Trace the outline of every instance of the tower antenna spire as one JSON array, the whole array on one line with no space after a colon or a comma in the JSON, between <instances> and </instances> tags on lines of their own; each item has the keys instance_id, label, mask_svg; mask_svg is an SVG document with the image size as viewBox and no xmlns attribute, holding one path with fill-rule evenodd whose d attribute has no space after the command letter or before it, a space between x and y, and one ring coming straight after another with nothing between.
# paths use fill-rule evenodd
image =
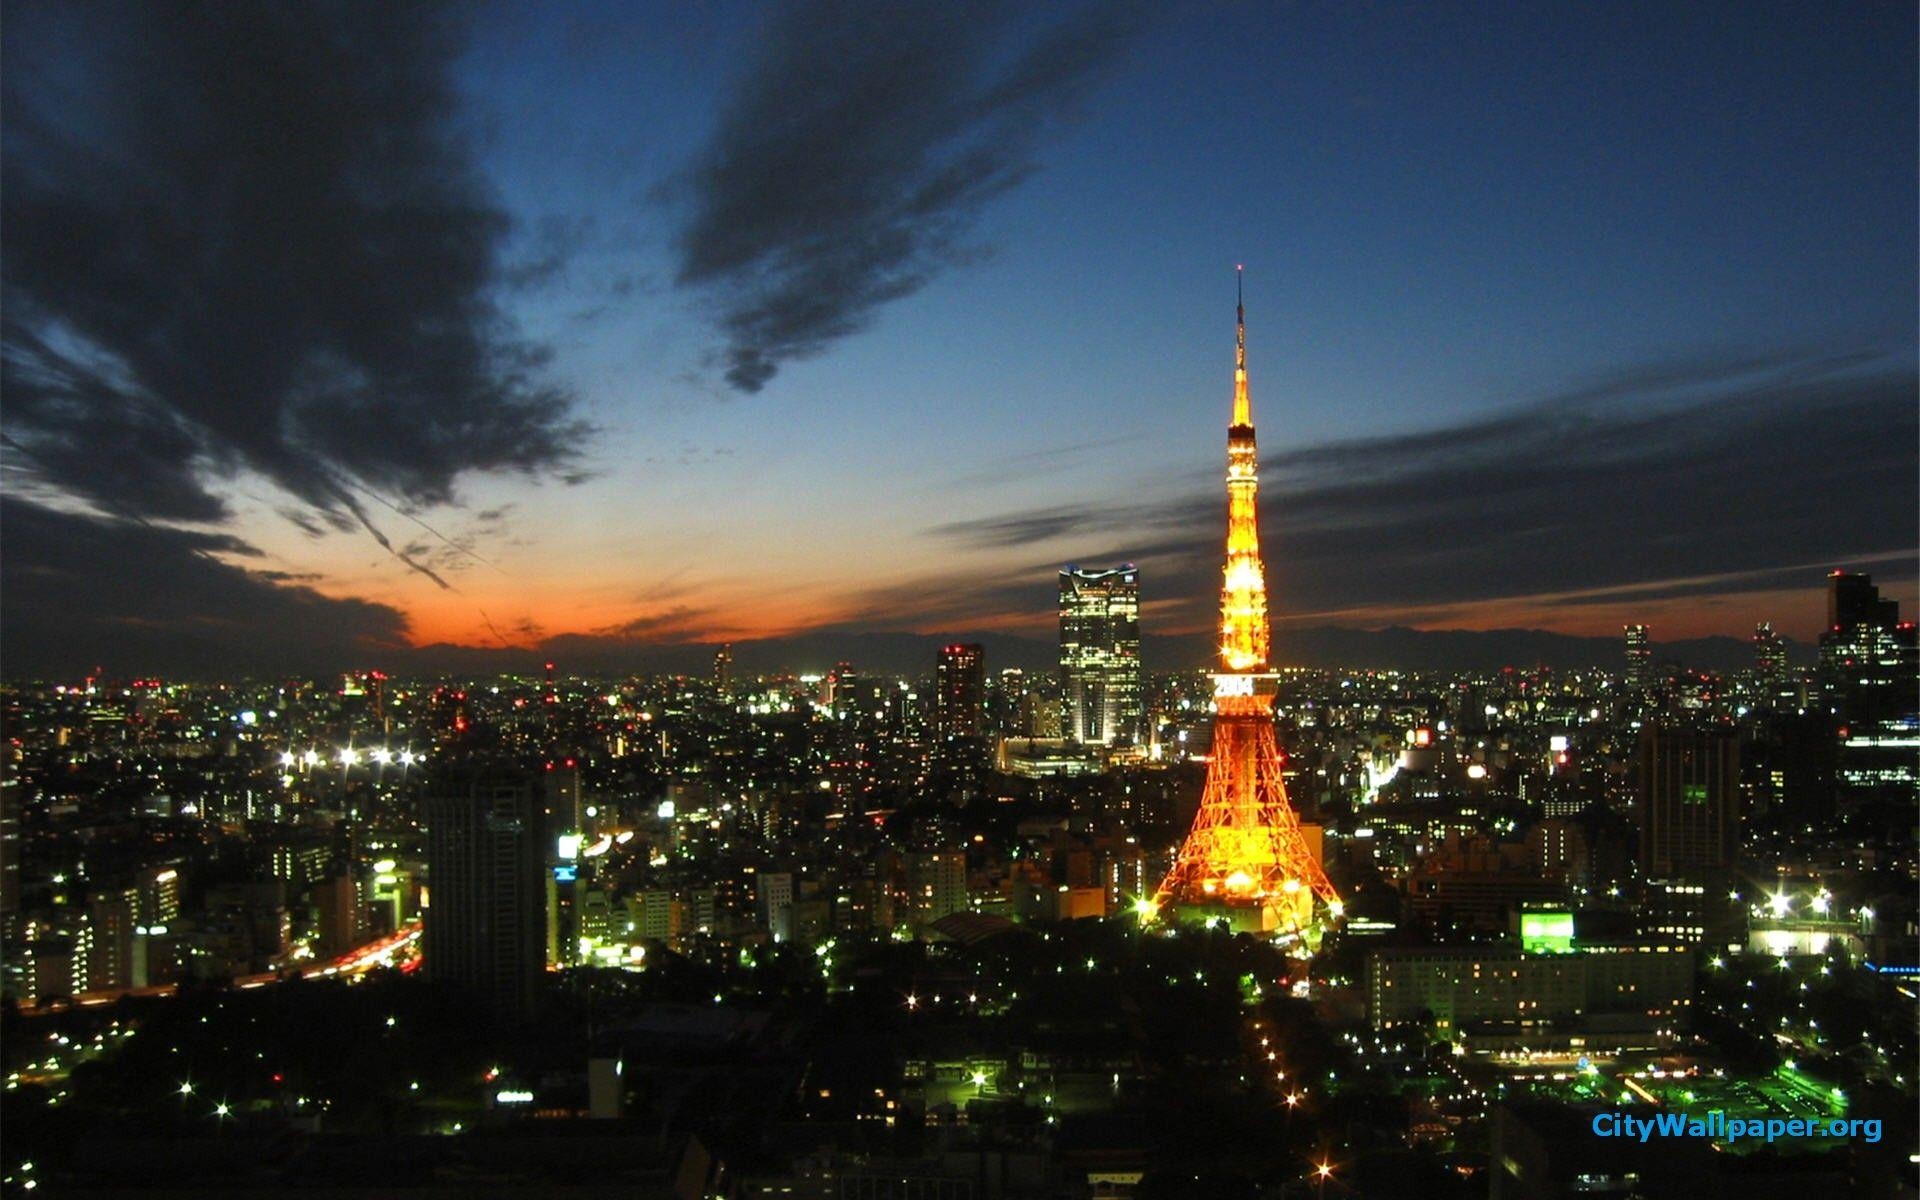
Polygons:
<instances>
[{"instance_id":1,"label":"tower antenna spire","mask_svg":"<svg viewBox=\"0 0 1920 1200\"><path fill-rule=\"evenodd\" d=\"M1236 265L1236 368L1244 372L1245 364L1245 328L1244 305L1244 265Z\"/></svg>"},{"instance_id":2,"label":"tower antenna spire","mask_svg":"<svg viewBox=\"0 0 1920 1200\"><path fill-rule=\"evenodd\" d=\"M1244 265L1236 265L1236 328L1235 387L1232 425L1251 427L1250 401L1248 392L1246 368L1246 344L1244 304Z\"/></svg>"}]
</instances>

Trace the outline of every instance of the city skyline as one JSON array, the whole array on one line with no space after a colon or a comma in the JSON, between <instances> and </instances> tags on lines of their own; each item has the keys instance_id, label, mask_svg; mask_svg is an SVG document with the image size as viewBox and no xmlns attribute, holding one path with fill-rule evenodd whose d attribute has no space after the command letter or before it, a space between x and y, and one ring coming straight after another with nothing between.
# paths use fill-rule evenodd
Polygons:
<instances>
[{"instance_id":1,"label":"city skyline","mask_svg":"<svg viewBox=\"0 0 1920 1200\"><path fill-rule=\"evenodd\" d=\"M1599 636L1645 621L1659 640L1747 634L1763 619L1804 645L1820 631L1819 581L1831 569L1864 570L1914 606L1913 180L1910 13L1697 15L1564 9L1480 22L1449 14L1257 16L1236 59L1211 52L1238 22L1223 10L1137 20L1110 8L915 23L833 8L813 20L754 10L604 9L557 18L504 10L334 20L335 61L303 49L304 21L174 22L134 52L143 14L19 13L6 35L9 121L6 660L26 670L222 643L252 647L261 665L357 664L435 644L604 659L660 645L882 632L1046 638L1061 563L1137 562L1148 636L1176 640L1208 628L1216 568L1204 552L1220 514L1204 420L1226 392L1227 273L1244 261L1258 345L1249 367L1270 408L1268 519L1277 659L1292 628L1534 629ZM312 135L189 205L175 244L149 245L131 196L166 209L249 143L248 109L212 80L259 69L277 118ZM381 242L376 209L337 183L371 173L449 224L438 250ZM1527 78L1518 49L1538 51L1548 78L1524 111L1502 98ZM763 115L799 80L816 101L765 136ZM905 89L886 121L856 118L839 99ZM411 149L396 162L358 159L353 140L379 131ZM150 121L198 113L189 146L166 149ZM376 268L418 277L394 296L361 291ZM142 304L201 314L142 335ZM312 233L333 258L287 252L281 235ZM313 194L283 193L271 172L300 168ZM118 264L70 250L75 241L122 247Z\"/></svg>"},{"instance_id":2,"label":"city skyline","mask_svg":"<svg viewBox=\"0 0 1920 1200\"><path fill-rule=\"evenodd\" d=\"M581 0L571 5L0 1L0 1193L629 1195L667 1200L1094 1200L1918 1194L1920 1111L1920 320L1920 15L1886 6L1334 6Z\"/></svg>"}]
</instances>

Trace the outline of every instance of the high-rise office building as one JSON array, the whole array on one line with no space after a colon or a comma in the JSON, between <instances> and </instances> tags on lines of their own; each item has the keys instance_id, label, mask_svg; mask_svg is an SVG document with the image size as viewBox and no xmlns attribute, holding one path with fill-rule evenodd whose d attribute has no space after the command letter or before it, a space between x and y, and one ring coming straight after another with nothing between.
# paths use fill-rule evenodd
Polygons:
<instances>
[{"instance_id":1,"label":"high-rise office building","mask_svg":"<svg viewBox=\"0 0 1920 1200\"><path fill-rule=\"evenodd\" d=\"M1071 742L1101 746L1139 742L1142 728L1142 693L1140 656L1138 571L1132 564L1098 571L1069 566L1060 572L1060 658L1064 736Z\"/></svg>"},{"instance_id":2,"label":"high-rise office building","mask_svg":"<svg viewBox=\"0 0 1920 1200\"><path fill-rule=\"evenodd\" d=\"M1638 692L1643 691L1649 687L1652 681L1651 664L1651 651L1648 626L1641 624L1631 624L1624 627L1624 638L1626 669L1625 679L1629 689Z\"/></svg>"},{"instance_id":3,"label":"high-rise office building","mask_svg":"<svg viewBox=\"0 0 1920 1200\"><path fill-rule=\"evenodd\" d=\"M20 830L19 807L24 793L9 764L0 780L0 919L19 911L21 900L20 853Z\"/></svg>"},{"instance_id":4,"label":"high-rise office building","mask_svg":"<svg viewBox=\"0 0 1920 1200\"><path fill-rule=\"evenodd\" d=\"M1859 625L1892 626L1898 623L1897 602L1891 599L1883 599L1869 574L1834 570L1828 577L1828 631L1838 631Z\"/></svg>"},{"instance_id":5,"label":"high-rise office building","mask_svg":"<svg viewBox=\"0 0 1920 1200\"><path fill-rule=\"evenodd\" d=\"M1665 728L1653 722L1642 728L1638 750L1637 777L1641 865L1647 878L1692 881L1731 868L1738 849L1741 818L1739 786L1739 744L1732 730L1701 732Z\"/></svg>"},{"instance_id":6,"label":"high-rise office building","mask_svg":"<svg viewBox=\"0 0 1920 1200\"><path fill-rule=\"evenodd\" d=\"M343 872L313 885L308 899L317 912L318 948L321 957L328 958L348 952L360 941L364 925L358 882L351 873Z\"/></svg>"},{"instance_id":7,"label":"high-rise office building","mask_svg":"<svg viewBox=\"0 0 1920 1200\"><path fill-rule=\"evenodd\" d=\"M1752 640L1756 681L1762 693L1770 700L1777 697L1786 684L1788 671L1787 644L1773 628L1770 622L1761 622L1756 625Z\"/></svg>"},{"instance_id":8,"label":"high-rise office building","mask_svg":"<svg viewBox=\"0 0 1920 1200\"><path fill-rule=\"evenodd\" d=\"M87 934L86 990L98 992L116 991L134 986L135 966L135 936L138 893L137 888L116 886L102 889L90 898L85 918Z\"/></svg>"},{"instance_id":9,"label":"high-rise office building","mask_svg":"<svg viewBox=\"0 0 1920 1200\"><path fill-rule=\"evenodd\" d=\"M510 764L473 762L444 769L431 785L423 807L427 825L429 898L423 934L423 962L430 977L470 988L500 1017L519 1020L532 1012L545 965L547 851L539 792L533 775Z\"/></svg>"},{"instance_id":10,"label":"high-rise office building","mask_svg":"<svg viewBox=\"0 0 1920 1200\"><path fill-rule=\"evenodd\" d=\"M908 895L911 908L919 922L926 924L953 913L968 910L967 868L965 851L955 849L909 854L906 862Z\"/></svg>"},{"instance_id":11,"label":"high-rise office building","mask_svg":"<svg viewBox=\"0 0 1920 1200\"><path fill-rule=\"evenodd\" d=\"M982 737L986 731L986 681L983 647L977 644L945 645L939 652L936 668L935 725L937 736L941 739Z\"/></svg>"},{"instance_id":12,"label":"high-rise office building","mask_svg":"<svg viewBox=\"0 0 1920 1200\"><path fill-rule=\"evenodd\" d=\"M1913 621L1901 622L1896 600L1881 597L1869 575L1834 571L1829 577L1829 628L1820 638L1820 687L1837 743L1837 776L1842 800L1852 803L1882 800L1905 806L1909 813L1920 781L1920 648ZM1902 826L1911 828L1910 814Z\"/></svg>"}]
</instances>

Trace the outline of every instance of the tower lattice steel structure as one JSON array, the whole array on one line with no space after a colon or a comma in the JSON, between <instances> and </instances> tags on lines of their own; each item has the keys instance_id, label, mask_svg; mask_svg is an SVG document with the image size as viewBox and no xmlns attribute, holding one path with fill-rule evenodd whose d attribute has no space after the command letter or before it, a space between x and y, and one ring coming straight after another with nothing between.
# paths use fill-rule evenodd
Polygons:
<instances>
[{"instance_id":1,"label":"tower lattice steel structure","mask_svg":"<svg viewBox=\"0 0 1920 1200\"><path fill-rule=\"evenodd\" d=\"M1257 518L1257 453L1247 380L1243 291L1237 298L1235 389L1227 452L1228 527L1221 605L1220 671L1215 675L1215 720L1209 769L1200 809L1172 867L1154 898L1154 908L1226 914L1237 926L1284 932L1304 932L1314 923L1316 900L1337 917L1341 903L1305 836L1285 790L1273 716L1275 678L1269 671L1269 626Z\"/></svg>"}]
</instances>

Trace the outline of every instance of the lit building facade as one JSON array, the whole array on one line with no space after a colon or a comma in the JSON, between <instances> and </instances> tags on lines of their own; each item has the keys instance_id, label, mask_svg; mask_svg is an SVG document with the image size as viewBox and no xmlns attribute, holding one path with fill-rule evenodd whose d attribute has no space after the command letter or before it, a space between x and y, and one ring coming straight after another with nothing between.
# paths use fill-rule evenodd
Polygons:
<instances>
[{"instance_id":1,"label":"lit building facade","mask_svg":"<svg viewBox=\"0 0 1920 1200\"><path fill-rule=\"evenodd\" d=\"M952 644L940 649L936 665L935 730L941 739L982 737L986 731L986 679L983 647L977 644Z\"/></svg>"},{"instance_id":2,"label":"lit building facade","mask_svg":"<svg viewBox=\"0 0 1920 1200\"><path fill-rule=\"evenodd\" d=\"M1648 626L1641 624L1629 624L1624 627L1623 635L1626 667L1625 680L1628 688L1636 692L1645 692L1652 684L1651 651Z\"/></svg>"},{"instance_id":3,"label":"lit building facade","mask_svg":"<svg viewBox=\"0 0 1920 1200\"><path fill-rule=\"evenodd\" d=\"M1837 780L1843 804L1856 809L1865 806L1873 823L1910 827L1913 798L1920 789L1920 655L1914 622L1900 620L1896 600L1882 598L1868 575L1836 571L1829 576L1828 630L1820 638L1820 685L1837 743Z\"/></svg>"},{"instance_id":4,"label":"lit building facade","mask_svg":"<svg viewBox=\"0 0 1920 1200\"><path fill-rule=\"evenodd\" d=\"M1367 998L1370 1023L1376 1030L1431 1020L1438 1031L1454 1035L1463 1026L1481 1022L1537 1025L1608 1014L1645 1018L1659 1038L1670 1039L1680 1029L1694 994L1694 954L1686 947L1662 944L1530 953L1515 947L1428 947L1375 951L1367 961ZM1544 1035L1535 1041L1536 1048L1547 1048Z\"/></svg>"},{"instance_id":5,"label":"lit building facade","mask_svg":"<svg viewBox=\"0 0 1920 1200\"><path fill-rule=\"evenodd\" d=\"M1787 644L1770 622L1757 623L1752 639L1756 682L1767 700L1771 702L1777 700L1788 683L1789 671Z\"/></svg>"},{"instance_id":6,"label":"lit building facade","mask_svg":"<svg viewBox=\"0 0 1920 1200\"><path fill-rule=\"evenodd\" d=\"M1139 620L1139 582L1137 569L1129 564L1109 569L1064 568L1059 575L1060 662L1063 735L1069 741L1085 745L1108 746L1140 742L1143 718Z\"/></svg>"}]
</instances>

